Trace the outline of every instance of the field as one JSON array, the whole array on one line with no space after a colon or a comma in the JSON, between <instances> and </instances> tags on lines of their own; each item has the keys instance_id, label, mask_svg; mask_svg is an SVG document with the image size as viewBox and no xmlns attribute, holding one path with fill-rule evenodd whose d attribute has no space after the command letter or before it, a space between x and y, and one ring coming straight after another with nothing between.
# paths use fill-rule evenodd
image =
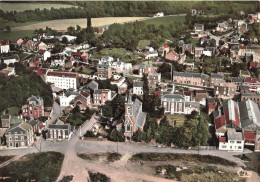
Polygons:
<instances>
[{"instance_id":1,"label":"field","mask_svg":"<svg viewBox=\"0 0 260 182\"><path fill-rule=\"evenodd\" d=\"M43 8L49 9L53 8L52 7L56 9L63 8L67 8L73 7L75 6L71 5L52 3L9 3L1 2L0 5L1 8L0 9L6 12L7 11L14 11L21 12L27 10L34 10L38 8L41 10L45 9Z\"/></svg>"},{"instance_id":2,"label":"field","mask_svg":"<svg viewBox=\"0 0 260 182\"><path fill-rule=\"evenodd\" d=\"M21 23L17 23L13 21L5 20L7 19L0 18L0 29L4 29L7 27L5 26L10 26L11 28L11 29L15 27L17 27L29 25L39 23L44 21L36 21Z\"/></svg>"},{"instance_id":3,"label":"field","mask_svg":"<svg viewBox=\"0 0 260 182\"><path fill-rule=\"evenodd\" d=\"M27 37L32 37L34 35L34 31L33 30L29 30L27 31L14 31L8 32L4 31L0 31L0 40L14 40L18 38L18 37L22 38Z\"/></svg>"},{"instance_id":4,"label":"field","mask_svg":"<svg viewBox=\"0 0 260 182\"><path fill-rule=\"evenodd\" d=\"M147 20L142 21L145 22L147 24L152 24L159 25L161 24L166 25L177 22L184 22L185 20L185 16L183 15L179 15L175 16L170 16L155 18Z\"/></svg>"},{"instance_id":5,"label":"field","mask_svg":"<svg viewBox=\"0 0 260 182\"><path fill-rule=\"evenodd\" d=\"M187 118L186 119L185 115L175 114L173 115L167 115L167 122L168 120L170 124L171 123L173 126L177 127L182 126L184 122Z\"/></svg>"},{"instance_id":6,"label":"field","mask_svg":"<svg viewBox=\"0 0 260 182\"><path fill-rule=\"evenodd\" d=\"M101 52L102 55L107 55L115 57L117 57L121 58L125 56L128 52L126 49L122 48L104 48L106 49L102 49Z\"/></svg>"},{"instance_id":7,"label":"field","mask_svg":"<svg viewBox=\"0 0 260 182\"><path fill-rule=\"evenodd\" d=\"M69 26L74 26L78 25L85 28L87 26L87 22L86 18L80 18L78 19L67 19L55 20L47 21L39 23L29 25L21 26L13 28L13 30L33 30L42 28L45 29L46 27L47 26L58 31L66 31ZM94 27L98 27L115 23L123 23L130 22L142 19L144 19L144 17L107 17L103 18L92 18L91 20L93 28Z\"/></svg>"},{"instance_id":8,"label":"field","mask_svg":"<svg viewBox=\"0 0 260 182\"><path fill-rule=\"evenodd\" d=\"M9 179L4 181L55 181L59 175L64 156L63 154L56 152L47 152L45 153L35 153L26 155L17 161L12 162L8 165L1 168L0 169L0 176L2 180L4 176L5 177Z\"/></svg>"}]
</instances>

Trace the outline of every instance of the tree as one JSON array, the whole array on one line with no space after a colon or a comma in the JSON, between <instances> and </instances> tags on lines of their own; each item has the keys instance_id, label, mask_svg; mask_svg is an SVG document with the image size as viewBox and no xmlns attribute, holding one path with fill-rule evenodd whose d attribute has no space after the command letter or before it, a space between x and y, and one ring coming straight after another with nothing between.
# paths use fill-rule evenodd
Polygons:
<instances>
[{"instance_id":1,"label":"tree","mask_svg":"<svg viewBox=\"0 0 260 182\"><path fill-rule=\"evenodd\" d=\"M174 134L173 131L174 131L172 126L170 125L166 119L166 117L164 117L163 121L162 119L159 126L156 132L155 136L156 142L167 144L168 144L172 143Z\"/></svg>"},{"instance_id":2,"label":"tree","mask_svg":"<svg viewBox=\"0 0 260 182\"><path fill-rule=\"evenodd\" d=\"M6 26L6 30L9 32L11 32L11 27L10 26Z\"/></svg>"},{"instance_id":3,"label":"tree","mask_svg":"<svg viewBox=\"0 0 260 182\"><path fill-rule=\"evenodd\" d=\"M62 39L62 43L67 45L69 42L67 38L68 37L63 37Z\"/></svg>"},{"instance_id":4,"label":"tree","mask_svg":"<svg viewBox=\"0 0 260 182\"><path fill-rule=\"evenodd\" d=\"M1 63L0 66L0 70L2 70L6 68L7 68L7 64L3 63Z\"/></svg>"},{"instance_id":5,"label":"tree","mask_svg":"<svg viewBox=\"0 0 260 182\"><path fill-rule=\"evenodd\" d=\"M117 131L115 128L110 134L108 137L109 140L117 142L117 141L122 142L124 141L124 136L123 131Z\"/></svg>"}]
</instances>

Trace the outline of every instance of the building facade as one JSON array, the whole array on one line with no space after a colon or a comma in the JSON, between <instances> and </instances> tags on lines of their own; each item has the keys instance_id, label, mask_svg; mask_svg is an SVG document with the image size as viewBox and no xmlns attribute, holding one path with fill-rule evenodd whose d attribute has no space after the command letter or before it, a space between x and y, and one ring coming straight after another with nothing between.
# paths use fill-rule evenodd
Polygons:
<instances>
[{"instance_id":1,"label":"building facade","mask_svg":"<svg viewBox=\"0 0 260 182\"><path fill-rule=\"evenodd\" d=\"M36 96L31 96L31 97L27 99L27 104L23 105L22 108L22 115L23 117L36 118L43 116L44 116L44 102L42 97Z\"/></svg>"}]
</instances>

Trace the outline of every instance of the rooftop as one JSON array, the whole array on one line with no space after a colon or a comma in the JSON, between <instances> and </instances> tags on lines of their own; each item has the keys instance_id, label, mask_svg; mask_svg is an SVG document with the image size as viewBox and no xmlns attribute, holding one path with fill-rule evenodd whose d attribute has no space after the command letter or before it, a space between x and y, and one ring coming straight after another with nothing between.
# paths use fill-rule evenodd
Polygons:
<instances>
[{"instance_id":1,"label":"rooftop","mask_svg":"<svg viewBox=\"0 0 260 182\"><path fill-rule=\"evenodd\" d=\"M227 134L228 140L243 140L243 136L241 132L228 132Z\"/></svg>"}]
</instances>

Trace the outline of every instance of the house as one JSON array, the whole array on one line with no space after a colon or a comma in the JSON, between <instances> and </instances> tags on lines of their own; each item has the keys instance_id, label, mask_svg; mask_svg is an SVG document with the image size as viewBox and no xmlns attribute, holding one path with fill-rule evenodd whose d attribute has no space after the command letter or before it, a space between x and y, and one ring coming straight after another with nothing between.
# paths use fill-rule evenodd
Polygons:
<instances>
[{"instance_id":1,"label":"house","mask_svg":"<svg viewBox=\"0 0 260 182\"><path fill-rule=\"evenodd\" d=\"M241 85L239 88L239 90L241 94L244 93L250 93L249 86Z\"/></svg>"},{"instance_id":2,"label":"house","mask_svg":"<svg viewBox=\"0 0 260 182\"><path fill-rule=\"evenodd\" d=\"M149 72L148 76L148 80L149 84L159 84L161 81L161 73L151 72Z\"/></svg>"},{"instance_id":3,"label":"house","mask_svg":"<svg viewBox=\"0 0 260 182\"><path fill-rule=\"evenodd\" d=\"M3 115L1 115L0 122L1 120L0 127L1 128L10 128L11 120L11 115L7 114Z\"/></svg>"},{"instance_id":4,"label":"house","mask_svg":"<svg viewBox=\"0 0 260 182\"><path fill-rule=\"evenodd\" d=\"M208 115L209 115L215 111L215 103L208 103L207 107L208 109Z\"/></svg>"},{"instance_id":5,"label":"house","mask_svg":"<svg viewBox=\"0 0 260 182\"><path fill-rule=\"evenodd\" d=\"M168 54L169 50L169 46L167 45L165 45L161 47L158 49L158 52L159 56L163 57L167 55L165 54Z\"/></svg>"},{"instance_id":6,"label":"house","mask_svg":"<svg viewBox=\"0 0 260 182\"><path fill-rule=\"evenodd\" d=\"M111 66L114 60L113 57L107 56L102 56L100 60L99 59L99 64L106 64Z\"/></svg>"},{"instance_id":7,"label":"house","mask_svg":"<svg viewBox=\"0 0 260 182\"><path fill-rule=\"evenodd\" d=\"M105 64L98 64L97 66L97 70L98 78L101 79L110 79L112 77L112 73L111 68L109 65Z\"/></svg>"},{"instance_id":8,"label":"house","mask_svg":"<svg viewBox=\"0 0 260 182\"><path fill-rule=\"evenodd\" d=\"M195 58L200 58L202 56L204 49L203 47L196 47L194 48Z\"/></svg>"},{"instance_id":9,"label":"house","mask_svg":"<svg viewBox=\"0 0 260 182\"><path fill-rule=\"evenodd\" d=\"M97 106L100 105L104 105L106 101L108 101L112 100L115 96L114 92L113 94L112 91L109 89L97 89L99 90L94 90L93 99L94 100L93 104Z\"/></svg>"},{"instance_id":10,"label":"house","mask_svg":"<svg viewBox=\"0 0 260 182\"><path fill-rule=\"evenodd\" d=\"M222 115L214 119L215 127L215 133L217 137L224 137L227 131L226 124L226 119L224 115Z\"/></svg>"},{"instance_id":11,"label":"house","mask_svg":"<svg viewBox=\"0 0 260 182\"><path fill-rule=\"evenodd\" d=\"M36 43L36 46L35 44L37 51L42 50L47 50L48 49L48 45L43 42L39 41L40 42Z\"/></svg>"},{"instance_id":12,"label":"house","mask_svg":"<svg viewBox=\"0 0 260 182\"><path fill-rule=\"evenodd\" d=\"M254 78L245 78L244 83L244 85L249 86L249 91L251 92L260 93L260 79Z\"/></svg>"},{"instance_id":13,"label":"house","mask_svg":"<svg viewBox=\"0 0 260 182\"><path fill-rule=\"evenodd\" d=\"M175 72L174 70L173 75L173 82L176 83L184 84L189 85L206 86L210 85L209 84L209 76L205 74L198 73L186 72Z\"/></svg>"},{"instance_id":14,"label":"house","mask_svg":"<svg viewBox=\"0 0 260 182\"><path fill-rule=\"evenodd\" d=\"M195 111L199 113L200 111L200 103L194 102L185 102L185 110L184 114L187 115L191 114L193 112L191 111Z\"/></svg>"},{"instance_id":15,"label":"house","mask_svg":"<svg viewBox=\"0 0 260 182\"><path fill-rule=\"evenodd\" d=\"M216 51L215 47L207 47L203 49L203 54L206 56L211 57L215 55L215 49Z\"/></svg>"},{"instance_id":16,"label":"house","mask_svg":"<svg viewBox=\"0 0 260 182\"><path fill-rule=\"evenodd\" d=\"M67 107L71 105L72 105L72 101L79 95L79 93L72 90L68 90L68 91L61 93L63 94L59 96L59 100L61 108L62 107Z\"/></svg>"},{"instance_id":17,"label":"house","mask_svg":"<svg viewBox=\"0 0 260 182\"><path fill-rule=\"evenodd\" d=\"M125 83L124 83L118 87L118 93L121 94L126 92L128 87L129 86Z\"/></svg>"},{"instance_id":18,"label":"house","mask_svg":"<svg viewBox=\"0 0 260 182\"><path fill-rule=\"evenodd\" d=\"M99 84L95 81L94 80L92 81L91 82L87 84L86 88L92 90L93 91L98 89Z\"/></svg>"},{"instance_id":19,"label":"house","mask_svg":"<svg viewBox=\"0 0 260 182\"><path fill-rule=\"evenodd\" d=\"M72 52L71 55L72 57L78 60L85 62L87 62L88 56L88 54L86 52L82 51L78 51L76 52Z\"/></svg>"},{"instance_id":20,"label":"house","mask_svg":"<svg viewBox=\"0 0 260 182\"><path fill-rule=\"evenodd\" d=\"M232 83L236 84L237 88L236 90L238 91L239 90L241 85L244 83L244 79L246 78L242 77L232 77L231 79L231 83Z\"/></svg>"},{"instance_id":21,"label":"house","mask_svg":"<svg viewBox=\"0 0 260 182\"><path fill-rule=\"evenodd\" d=\"M124 83L125 81L125 77L120 77L119 79L112 81L111 82L112 85L117 85L118 87Z\"/></svg>"},{"instance_id":22,"label":"house","mask_svg":"<svg viewBox=\"0 0 260 182\"><path fill-rule=\"evenodd\" d=\"M164 107L164 112L167 113L173 114L176 113L181 114L185 114L185 99L182 94L168 93L169 92L163 93L162 91L161 100L161 106Z\"/></svg>"},{"instance_id":23,"label":"house","mask_svg":"<svg viewBox=\"0 0 260 182\"><path fill-rule=\"evenodd\" d=\"M86 108L91 106L91 95L89 93L85 92L81 92L74 100L74 103L78 106L80 110L85 110Z\"/></svg>"},{"instance_id":24,"label":"house","mask_svg":"<svg viewBox=\"0 0 260 182\"><path fill-rule=\"evenodd\" d=\"M63 38L68 38L66 39L70 42L76 40L77 37L76 36L66 35L63 35L59 36L55 36L55 38L56 38L60 41L62 41Z\"/></svg>"},{"instance_id":25,"label":"house","mask_svg":"<svg viewBox=\"0 0 260 182\"><path fill-rule=\"evenodd\" d=\"M60 66L63 67L65 66L65 63L66 59L64 55L54 55L56 56L52 56L51 59L51 66L54 67Z\"/></svg>"},{"instance_id":26,"label":"house","mask_svg":"<svg viewBox=\"0 0 260 182\"><path fill-rule=\"evenodd\" d=\"M15 64L13 63L18 62L19 62L19 56L16 54L12 56L2 57L2 62L6 64L7 65L9 65L11 63Z\"/></svg>"},{"instance_id":27,"label":"house","mask_svg":"<svg viewBox=\"0 0 260 182\"><path fill-rule=\"evenodd\" d=\"M9 41L0 41L0 51L1 55L3 53L8 53L10 50Z\"/></svg>"},{"instance_id":28,"label":"house","mask_svg":"<svg viewBox=\"0 0 260 182\"><path fill-rule=\"evenodd\" d=\"M226 126L229 128L235 128L237 130L241 130L240 113L240 111L238 103L233 100L230 99L230 100L224 102L223 105L223 112L225 116L226 120Z\"/></svg>"},{"instance_id":29,"label":"house","mask_svg":"<svg viewBox=\"0 0 260 182\"><path fill-rule=\"evenodd\" d=\"M15 71L15 67L8 67L0 71L0 74L3 74L7 76L15 75L16 74Z\"/></svg>"},{"instance_id":30,"label":"house","mask_svg":"<svg viewBox=\"0 0 260 182\"><path fill-rule=\"evenodd\" d=\"M46 82L51 83L52 83L57 87L64 89L68 89L73 88L71 89L77 90L78 79L78 75L77 73L65 72L61 72L52 70L48 70L46 73Z\"/></svg>"},{"instance_id":31,"label":"house","mask_svg":"<svg viewBox=\"0 0 260 182\"><path fill-rule=\"evenodd\" d=\"M218 23L217 28L216 26L216 31L223 32L227 31L229 28L229 23L226 21L225 21L221 23Z\"/></svg>"},{"instance_id":32,"label":"house","mask_svg":"<svg viewBox=\"0 0 260 182\"><path fill-rule=\"evenodd\" d=\"M50 52L46 50L41 49L37 52L39 53L39 57L40 57L45 61L49 58L51 57L51 53Z\"/></svg>"},{"instance_id":33,"label":"house","mask_svg":"<svg viewBox=\"0 0 260 182\"><path fill-rule=\"evenodd\" d=\"M237 86L234 83L230 83L225 82L221 83L215 83L214 86L214 96L217 97L233 97L236 93Z\"/></svg>"},{"instance_id":34,"label":"house","mask_svg":"<svg viewBox=\"0 0 260 182\"><path fill-rule=\"evenodd\" d=\"M134 133L139 129L142 131L146 121L146 115L148 115L144 112L142 112L142 102L140 101L136 98L135 101L132 101L132 96L130 93L127 97L126 95L125 108L125 115L124 120L125 134L124 132L125 140L127 141L131 140Z\"/></svg>"},{"instance_id":35,"label":"house","mask_svg":"<svg viewBox=\"0 0 260 182\"><path fill-rule=\"evenodd\" d=\"M175 51L170 51L165 57L165 59L172 61L179 61L180 55L179 57L179 53L178 55Z\"/></svg>"},{"instance_id":36,"label":"house","mask_svg":"<svg viewBox=\"0 0 260 182\"><path fill-rule=\"evenodd\" d=\"M228 132L227 134L227 138L225 137L220 137L219 140L219 150L223 150L239 152L243 152L244 148L244 141L243 134L240 132Z\"/></svg>"},{"instance_id":37,"label":"house","mask_svg":"<svg viewBox=\"0 0 260 182\"><path fill-rule=\"evenodd\" d=\"M144 53L144 57L145 59L149 59L158 57L158 52L156 51L149 51Z\"/></svg>"},{"instance_id":38,"label":"house","mask_svg":"<svg viewBox=\"0 0 260 182\"><path fill-rule=\"evenodd\" d=\"M256 93L241 93L241 101L251 100L258 104L260 104L260 94Z\"/></svg>"},{"instance_id":39,"label":"house","mask_svg":"<svg viewBox=\"0 0 260 182\"><path fill-rule=\"evenodd\" d=\"M155 14L154 17L163 17L164 16L164 12L159 12Z\"/></svg>"},{"instance_id":40,"label":"house","mask_svg":"<svg viewBox=\"0 0 260 182\"><path fill-rule=\"evenodd\" d=\"M48 124L47 130L48 128L48 132L46 136L46 140L69 140L71 136L72 132L71 125L69 124L50 124L49 126Z\"/></svg>"},{"instance_id":41,"label":"house","mask_svg":"<svg viewBox=\"0 0 260 182\"><path fill-rule=\"evenodd\" d=\"M26 104L22 106L22 116L24 117L35 118L35 119L39 117L44 116L44 103L43 98L38 96L33 96L32 94L32 96L28 98Z\"/></svg>"},{"instance_id":42,"label":"house","mask_svg":"<svg viewBox=\"0 0 260 182\"><path fill-rule=\"evenodd\" d=\"M133 85L133 94L139 95L143 95L143 82L134 82Z\"/></svg>"},{"instance_id":43,"label":"house","mask_svg":"<svg viewBox=\"0 0 260 182\"><path fill-rule=\"evenodd\" d=\"M226 81L224 79L224 74L222 73L211 73L210 80L210 87L214 87L215 84L218 83L216 84L220 84Z\"/></svg>"},{"instance_id":44,"label":"house","mask_svg":"<svg viewBox=\"0 0 260 182\"><path fill-rule=\"evenodd\" d=\"M190 54L193 54L193 49L191 44L183 44L182 47L182 53L186 53L187 50Z\"/></svg>"},{"instance_id":45,"label":"house","mask_svg":"<svg viewBox=\"0 0 260 182\"><path fill-rule=\"evenodd\" d=\"M204 24L199 24L195 23L194 26L194 28L195 32L204 31Z\"/></svg>"},{"instance_id":46,"label":"house","mask_svg":"<svg viewBox=\"0 0 260 182\"><path fill-rule=\"evenodd\" d=\"M24 40L22 44L22 49L25 51L30 52L34 50L35 50L35 44L32 40L28 39L24 39Z\"/></svg>"},{"instance_id":47,"label":"house","mask_svg":"<svg viewBox=\"0 0 260 182\"><path fill-rule=\"evenodd\" d=\"M195 102L197 102L203 105L206 105L206 99L208 98L208 94L206 90L195 90L194 92L195 98L194 96Z\"/></svg>"},{"instance_id":48,"label":"house","mask_svg":"<svg viewBox=\"0 0 260 182\"><path fill-rule=\"evenodd\" d=\"M259 108L257 104L251 100L247 100L239 103L240 117L241 126L243 130L243 131L252 132L260 131L260 112Z\"/></svg>"},{"instance_id":49,"label":"house","mask_svg":"<svg viewBox=\"0 0 260 182\"><path fill-rule=\"evenodd\" d=\"M39 126L40 128L41 121L37 120L33 120L35 119L31 120L27 123L32 126L33 133L34 139L35 141L36 139L36 135L39 131Z\"/></svg>"},{"instance_id":50,"label":"house","mask_svg":"<svg viewBox=\"0 0 260 182\"><path fill-rule=\"evenodd\" d=\"M31 125L27 123L23 122L19 123L17 123L12 125L6 132L5 137L6 135L6 143L8 148L18 148L27 147L31 146L34 142L34 138L33 129Z\"/></svg>"},{"instance_id":51,"label":"house","mask_svg":"<svg viewBox=\"0 0 260 182\"><path fill-rule=\"evenodd\" d=\"M250 24L251 24L257 21L258 19L258 18L257 14L248 14L248 17L247 18Z\"/></svg>"},{"instance_id":52,"label":"house","mask_svg":"<svg viewBox=\"0 0 260 182\"><path fill-rule=\"evenodd\" d=\"M14 42L17 46L21 46L23 42L23 39L19 38L17 38Z\"/></svg>"}]
</instances>

